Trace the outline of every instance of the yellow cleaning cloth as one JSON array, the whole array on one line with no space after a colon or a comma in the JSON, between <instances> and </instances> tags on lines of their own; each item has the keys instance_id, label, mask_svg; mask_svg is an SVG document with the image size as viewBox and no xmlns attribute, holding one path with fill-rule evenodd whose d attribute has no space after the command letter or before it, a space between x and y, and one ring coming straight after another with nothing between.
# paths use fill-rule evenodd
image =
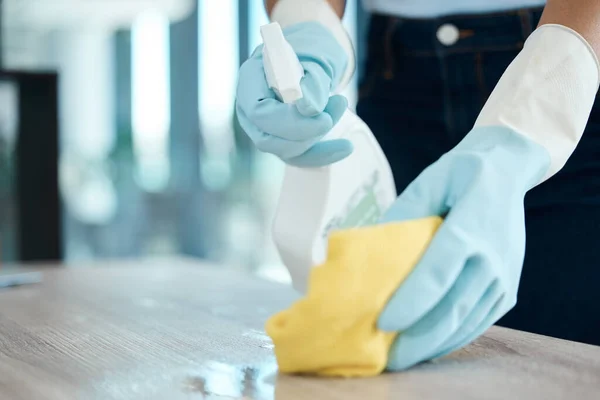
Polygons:
<instances>
[{"instance_id":1,"label":"yellow cleaning cloth","mask_svg":"<svg viewBox=\"0 0 600 400\"><path fill-rule=\"evenodd\" d=\"M397 334L380 331L376 326L377 318L394 292L409 274L421 257L443 220L439 216L334 232L329 238L327 260L321 265L312 269L306 296L287 309L271 317L266 324L266 331L273 341L279 369L282 373L308 374L325 376L358 377L378 375L385 369L389 349Z\"/></svg>"}]
</instances>

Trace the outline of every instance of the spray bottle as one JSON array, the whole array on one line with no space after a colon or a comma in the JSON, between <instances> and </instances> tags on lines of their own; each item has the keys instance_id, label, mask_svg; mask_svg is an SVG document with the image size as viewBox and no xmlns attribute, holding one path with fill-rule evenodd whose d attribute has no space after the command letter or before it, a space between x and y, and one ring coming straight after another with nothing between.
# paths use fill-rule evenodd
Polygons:
<instances>
[{"instance_id":1,"label":"spray bottle","mask_svg":"<svg viewBox=\"0 0 600 400\"><path fill-rule=\"evenodd\" d=\"M350 156L333 164L317 168L302 168L286 165L282 186L273 226L273 239L282 261L290 273L293 286L298 292L305 293L310 269L325 261L328 235L332 230L345 229L377 223L397 197L394 181L390 166L379 144L366 124L356 115L348 109L324 139L346 138L352 142L354 150ZM282 102L291 104L303 97L300 83L304 73L303 68L292 48L286 40L279 24L274 22L260 27L263 43L263 63L268 84Z\"/></svg>"}]
</instances>

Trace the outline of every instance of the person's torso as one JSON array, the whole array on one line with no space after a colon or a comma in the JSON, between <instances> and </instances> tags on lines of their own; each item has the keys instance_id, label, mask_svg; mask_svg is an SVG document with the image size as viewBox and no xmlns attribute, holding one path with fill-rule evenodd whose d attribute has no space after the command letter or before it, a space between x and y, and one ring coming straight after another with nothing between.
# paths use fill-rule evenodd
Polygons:
<instances>
[{"instance_id":1,"label":"person's torso","mask_svg":"<svg viewBox=\"0 0 600 400\"><path fill-rule=\"evenodd\" d=\"M530 7L538 7L545 4L545 0L362 0L364 6L367 11L385 14L416 18L436 17L455 14L466 14L483 13Z\"/></svg>"}]
</instances>

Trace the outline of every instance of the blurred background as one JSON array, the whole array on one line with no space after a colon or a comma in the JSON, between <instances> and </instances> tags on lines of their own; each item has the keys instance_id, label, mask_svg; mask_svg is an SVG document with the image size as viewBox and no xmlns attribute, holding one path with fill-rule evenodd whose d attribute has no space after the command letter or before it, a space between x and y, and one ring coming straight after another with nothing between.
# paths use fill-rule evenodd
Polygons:
<instances>
[{"instance_id":1,"label":"blurred background","mask_svg":"<svg viewBox=\"0 0 600 400\"><path fill-rule=\"evenodd\" d=\"M270 227L283 174L283 163L271 156L257 152L236 124L233 110L238 68L260 42L259 26L268 22L262 0L2 0L1 4L0 55L0 258L2 263L53 258L75 264L91 260L183 255L251 271L273 280L290 281L270 239ZM362 38L367 23L358 0L349 0L344 22L354 41L361 61L364 47L357 38ZM345 93L354 108L358 71L354 81ZM56 194L51 184L55 176Z\"/></svg>"}]
</instances>

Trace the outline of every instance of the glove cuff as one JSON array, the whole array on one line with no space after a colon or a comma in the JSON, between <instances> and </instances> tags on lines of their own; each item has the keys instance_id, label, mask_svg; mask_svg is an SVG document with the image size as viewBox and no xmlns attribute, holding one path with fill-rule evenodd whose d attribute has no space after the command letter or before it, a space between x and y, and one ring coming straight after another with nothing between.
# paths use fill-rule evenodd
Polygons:
<instances>
[{"instance_id":1,"label":"glove cuff","mask_svg":"<svg viewBox=\"0 0 600 400\"><path fill-rule=\"evenodd\" d=\"M562 169L579 142L587 124L600 82L600 67L594 51L582 36L570 28L560 25L543 25L534 31L527 40L523 49L506 70L486 103L475 124L475 128L495 126L507 127L544 147L550 156L551 162L545 175L538 184L545 181Z\"/></svg>"},{"instance_id":2,"label":"glove cuff","mask_svg":"<svg viewBox=\"0 0 600 400\"><path fill-rule=\"evenodd\" d=\"M356 64L354 48L351 40L340 19L328 2L325 0L279 0L274 7L270 18L272 22L278 22L282 28L302 22L316 21L325 26L333 35L337 41L342 47L347 55L348 60L346 68L341 77L338 78L333 93L338 94L343 91L350 81L354 73Z\"/></svg>"}]
</instances>

